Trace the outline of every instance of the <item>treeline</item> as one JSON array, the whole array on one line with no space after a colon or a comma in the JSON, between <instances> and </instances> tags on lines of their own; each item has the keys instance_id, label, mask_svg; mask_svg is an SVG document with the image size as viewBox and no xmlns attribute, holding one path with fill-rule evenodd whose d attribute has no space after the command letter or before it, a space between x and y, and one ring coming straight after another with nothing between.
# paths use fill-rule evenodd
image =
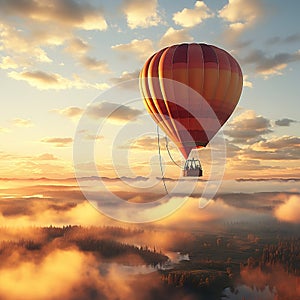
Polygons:
<instances>
[{"instance_id":1,"label":"treeline","mask_svg":"<svg viewBox=\"0 0 300 300\"><path fill-rule=\"evenodd\" d=\"M300 239L293 238L286 240L279 240L278 244L272 245L267 245L264 247L260 262L263 266L265 265L269 265L282 264L285 269L288 273L292 273L296 275L296 276L300 276Z\"/></svg>"},{"instance_id":2,"label":"treeline","mask_svg":"<svg viewBox=\"0 0 300 300\"><path fill-rule=\"evenodd\" d=\"M270 244L264 245L261 252L261 256L257 258L249 257L246 263L240 263L240 269L248 268L252 269L258 267L266 270L270 267L277 265L283 266L284 269L287 273L297 275L295 276L300 276L300 238L292 238L288 239L283 239L279 240L277 244Z\"/></svg>"},{"instance_id":3,"label":"treeline","mask_svg":"<svg viewBox=\"0 0 300 300\"><path fill-rule=\"evenodd\" d=\"M100 253L103 258L109 259L124 255L133 254L140 256L147 265L153 265L153 266L162 264L168 260L168 257L164 255L160 252L156 252L156 250L150 250L147 246L143 247L140 247L124 243L121 243L111 239L99 239L87 238L83 238L78 240L73 240L73 243L76 244L81 251L90 251Z\"/></svg>"},{"instance_id":4,"label":"treeline","mask_svg":"<svg viewBox=\"0 0 300 300\"><path fill-rule=\"evenodd\" d=\"M213 270L199 270L183 271L175 270L173 271L163 271L161 276L164 284L173 287L178 287L193 291L200 293L204 293L220 295L224 289L229 286L232 286L233 282L229 275L225 272Z\"/></svg>"},{"instance_id":5,"label":"treeline","mask_svg":"<svg viewBox=\"0 0 300 300\"><path fill-rule=\"evenodd\" d=\"M92 227L70 226L58 227L48 226L50 227L37 228L33 228L29 239L24 238L16 239L8 239L0 241L0 255L4 256L9 255L16 250L39 251L46 247L53 247L64 248L75 245L79 250L84 251L93 252L101 256L101 258L110 259L130 255L135 255L140 257L145 264L154 266L157 265L162 264L168 260L168 257L164 255L161 251L156 251L156 248L151 249L147 246L138 246L120 242L115 240L116 236L121 237L127 237L143 233L143 231L136 229L116 227ZM1 233L4 234L4 229L1 227Z\"/></svg>"},{"instance_id":6,"label":"treeline","mask_svg":"<svg viewBox=\"0 0 300 300\"><path fill-rule=\"evenodd\" d=\"M69 237L78 238L89 236L96 236L101 237L99 236L120 237L125 237L132 236L137 234L141 234L144 232L142 229L118 227L110 226L101 226L97 227L95 226L85 227L74 225L75 226L68 225L61 227L50 226L48 227L34 228L39 232L43 233L47 235L49 239L68 235Z\"/></svg>"}]
</instances>

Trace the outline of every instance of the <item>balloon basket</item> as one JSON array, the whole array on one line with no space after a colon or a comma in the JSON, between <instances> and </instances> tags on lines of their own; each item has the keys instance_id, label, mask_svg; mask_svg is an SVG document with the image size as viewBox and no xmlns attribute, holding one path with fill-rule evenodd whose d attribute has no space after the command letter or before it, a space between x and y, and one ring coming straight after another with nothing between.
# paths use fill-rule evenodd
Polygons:
<instances>
[{"instance_id":1,"label":"balloon basket","mask_svg":"<svg viewBox=\"0 0 300 300\"><path fill-rule=\"evenodd\" d=\"M192 158L194 159L188 159L185 164L183 172L183 176L186 177L202 177L203 175L203 171L201 167L200 161L196 159Z\"/></svg>"}]
</instances>

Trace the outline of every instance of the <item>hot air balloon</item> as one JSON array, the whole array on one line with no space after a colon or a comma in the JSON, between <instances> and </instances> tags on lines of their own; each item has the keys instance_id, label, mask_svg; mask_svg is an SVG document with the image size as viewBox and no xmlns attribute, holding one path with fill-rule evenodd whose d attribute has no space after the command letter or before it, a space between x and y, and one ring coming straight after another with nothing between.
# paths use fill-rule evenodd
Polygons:
<instances>
[{"instance_id":1,"label":"hot air balloon","mask_svg":"<svg viewBox=\"0 0 300 300\"><path fill-rule=\"evenodd\" d=\"M153 119L166 134L176 145L186 160L184 168L184 176L202 176L202 169L199 159L188 159L192 149L205 147L232 114L239 100L242 91L243 79L241 68L235 59L226 51L215 46L202 43L185 43L167 47L153 54L145 63L140 73L140 90L147 110Z\"/></svg>"}]
</instances>

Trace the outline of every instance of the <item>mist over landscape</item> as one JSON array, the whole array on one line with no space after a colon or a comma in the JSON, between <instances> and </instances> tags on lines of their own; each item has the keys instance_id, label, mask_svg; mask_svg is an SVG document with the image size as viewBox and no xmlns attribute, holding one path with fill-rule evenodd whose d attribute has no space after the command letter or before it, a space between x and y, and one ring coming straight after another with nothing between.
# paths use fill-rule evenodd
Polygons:
<instances>
[{"instance_id":1,"label":"mist over landscape","mask_svg":"<svg viewBox=\"0 0 300 300\"><path fill-rule=\"evenodd\" d=\"M1 223L5 224L0 229L1 246L0 254L1 258L0 271L1 282L0 295L2 299L51 299L55 298L74 299L152 299L156 297L167 300L171 296L175 299L239 299L240 295L245 295L246 299L255 299L260 296L266 299L295 299L300 296L299 275L299 260L300 242L298 233L300 220L297 211L299 203L299 192L226 193L217 195L205 208L199 209L198 197L188 199L183 206L170 216L157 222L146 224L125 224L109 218L98 212L83 196L70 179L65 182L41 179L37 186L25 180L15 188L11 187L1 191ZM18 289L12 288L17 283Z\"/></svg>"},{"instance_id":2,"label":"mist over landscape","mask_svg":"<svg viewBox=\"0 0 300 300\"><path fill-rule=\"evenodd\" d=\"M300 120L299 115L300 41L299 20L300 2L291 0L215 0L205 1L129 0L107 1L85 0L0 0L0 71L1 93L0 128L0 300L259 300L300 300Z\"/></svg>"}]
</instances>

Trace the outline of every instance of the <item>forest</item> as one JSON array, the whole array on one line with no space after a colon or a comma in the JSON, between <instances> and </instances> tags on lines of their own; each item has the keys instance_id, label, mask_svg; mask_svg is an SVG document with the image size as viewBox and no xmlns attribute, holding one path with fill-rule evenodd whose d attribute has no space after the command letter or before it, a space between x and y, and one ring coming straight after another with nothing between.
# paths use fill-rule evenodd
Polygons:
<instances>
[{"instance_id":1,"label":"forest","mask_svg":"<svg viewBox=\"0 0 300 300\"><path fill-rule=\"evenodd\" d=\"M42 266L46 258L59 251L75 251L76 254L92 255L93 259L98 266L98 272L108 272L106 266L116 264L120 266L117 272L121 272L118 276L122 276L122 266L130 266L139 270L140 266L145 266L139 277L133 277L136 285L141 278L146 281L147 276L154 276L157 288L164 293L180 293L184 295L191 295L197 299L221 299L224 289L229 288L233 291L240 284L247 284L265 289L266 285L276 289L279 299L296 299L299 293L300 273L300 237L294 234L289 236L283 234L284 226L280 227L282 231L265 229L265 231L260 229L261 225L247 230L246 224L227 224L222 231L208 234L199 230L195 230L189 234L176 233L177 239L166 248L166 242L169 232L157 231L143 228L104 226L100 227L94 226L89 227L77 226L16 228L0 227L0 272L13 265L17 267L25 263L33 263L37 266ZM181 260L174 261L168 256L168 252L185 254ZM281 281L289 285L289 292L286 291ZM278 274L273 279L273 274Z\"/></svg>"}]
</instances>

